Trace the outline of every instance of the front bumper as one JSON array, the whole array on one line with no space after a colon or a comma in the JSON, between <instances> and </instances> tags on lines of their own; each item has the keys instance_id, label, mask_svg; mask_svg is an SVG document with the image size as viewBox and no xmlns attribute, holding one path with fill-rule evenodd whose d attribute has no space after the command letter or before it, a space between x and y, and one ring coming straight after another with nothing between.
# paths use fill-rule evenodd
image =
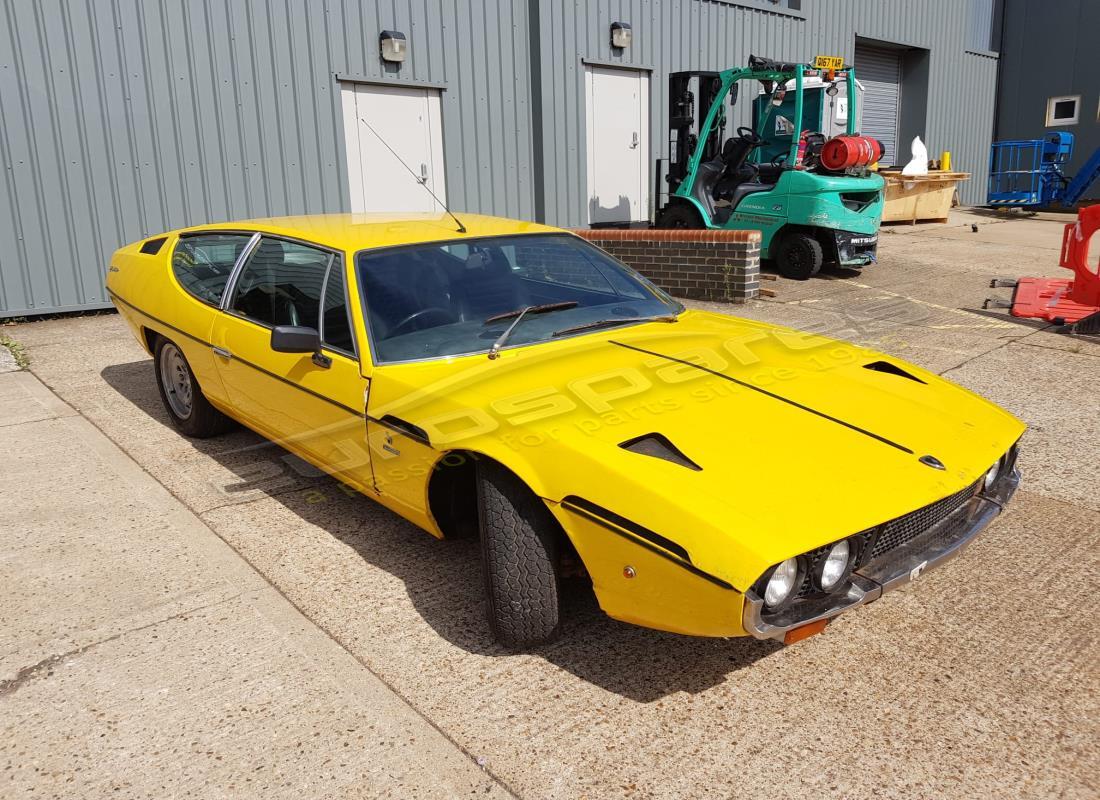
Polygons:
<instances>
[{"instance_id":1,"label":"front bumper","mask_svg":"<svg viewBox=\"0 0 1100 800\"><path fill-rule=\"evenodd\" d=\"M763 600L752 590L745 592L742 622L746 633L761 639L783 639L789 630L834 617L850 609L876 600L884 593L914 581L926 571L955 557L998 515L1017 490L1020 479L1020 472L1013 466L1011 473L1003 479L995 495L977 494L956 512L920 535L853 573L847 592L824 596L810 604L805 604L771 616L765 621Z\"/></svg>"}]
</instances>

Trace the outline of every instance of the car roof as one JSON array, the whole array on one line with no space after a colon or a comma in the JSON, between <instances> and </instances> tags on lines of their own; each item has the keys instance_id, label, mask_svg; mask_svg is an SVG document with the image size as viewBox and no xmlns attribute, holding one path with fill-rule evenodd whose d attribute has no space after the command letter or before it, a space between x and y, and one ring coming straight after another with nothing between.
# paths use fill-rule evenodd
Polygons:
<instances>
[{"instance_id":1,"label":"car roof","mask_svg":"<svg viewBox=\"0 0 1100 800\"><path fill-rule=\"evenodd\" d=\"M483 215L456 213L468 232L460 234L453 219L444 213L342 213L264 218L204 225L181 229L178 233L217 230L256 231L303 240L332 248L353 251L371 248L440 241L460 241L479 237L541 233L559 233L563 230L536 223Z\"/></svg>"}]
</instances>

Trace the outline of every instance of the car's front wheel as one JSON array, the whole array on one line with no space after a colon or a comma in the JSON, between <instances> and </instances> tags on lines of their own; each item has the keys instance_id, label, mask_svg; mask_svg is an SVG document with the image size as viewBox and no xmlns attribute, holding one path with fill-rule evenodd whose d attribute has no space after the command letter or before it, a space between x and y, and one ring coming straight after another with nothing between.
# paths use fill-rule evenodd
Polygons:
<instances>
[{"instance_id":1,"label":"car's front wheel","mask_svg":"<svg viewBox=\"0 0 1100 800\"><path fill-rule=\"evenodd\" d=\"M483 565L489 624L496 639L507 648L518 650L551 641L559 634L560 600L558 530L555 520L541 500L513 474L497 464L481 460L478 466L478 493Z\"/></svg>"},{"instance_id":2,"label":"car's front wheel","mask_svg":"<svg viewBox=\"0 0 1100 800\"><path fill-rule=\"evenodd\" d=\"M182 433L195 438L208 438L224 432L232 427L232 421L211 405L204 395L186 358L177 344L166 338L158 337L154 357L155 373L160 396L172 422Z\"/></svg>"}]
</instances>

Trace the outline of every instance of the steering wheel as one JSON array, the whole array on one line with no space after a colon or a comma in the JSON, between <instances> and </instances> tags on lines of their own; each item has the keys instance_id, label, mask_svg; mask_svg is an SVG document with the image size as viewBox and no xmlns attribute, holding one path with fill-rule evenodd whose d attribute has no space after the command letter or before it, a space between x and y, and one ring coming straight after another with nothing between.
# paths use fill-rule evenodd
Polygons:
<instances>
[{"instance_id":1,"label":"steering wheel","mask_svg":"<svg viewBox=\"0 0 1100 800\"><path fill-rule=\"evenodd\" d=\"M737 136L755 146L762 144L765 140L751 128L746 126L741 126L736 129Z\"/></svg>"},{"instance_id":2,"label":"steering wheel","mask_svg":"<svg viewBox=\"0 0 1100 800\"><path fill-rule=\"evenodd\" d=\"M789 156L789 151L785 150L776 154L770 161L771 165L777 167L786 162Z\"/></svg>"},{"instance_id":3,"label":"steering wheel","mask_svg":"<svg viewBox=\"0 0 1100 800\"><path fill-rule=\"evenodd\" d=\"M403 328L410 326L414 323L430 316L434 319L440 320L435 325L440 325L454 323L458 321L454 314L449 310L439 307L429 307L415 311L404 318L393 327L388 333L387 338L404 333Z\"/></svg>"}]
</instances>

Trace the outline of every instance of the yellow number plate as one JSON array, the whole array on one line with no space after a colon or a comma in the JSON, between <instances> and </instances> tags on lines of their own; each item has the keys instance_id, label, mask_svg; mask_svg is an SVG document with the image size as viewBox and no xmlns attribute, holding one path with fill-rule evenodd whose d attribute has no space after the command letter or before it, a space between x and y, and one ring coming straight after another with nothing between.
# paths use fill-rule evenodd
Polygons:
<instances>
[{"instance_id":1,"label":"yellow number plate","mask_svg":"<svg viewBox=\"0 0 1100 800\"><path fill-rule=\"evenodd\" d=\"M844 68L844 61L843 57L817 55L814 60L813 65L814 69L833 70L839 70Z\"/></svg>"}]
</instances>

